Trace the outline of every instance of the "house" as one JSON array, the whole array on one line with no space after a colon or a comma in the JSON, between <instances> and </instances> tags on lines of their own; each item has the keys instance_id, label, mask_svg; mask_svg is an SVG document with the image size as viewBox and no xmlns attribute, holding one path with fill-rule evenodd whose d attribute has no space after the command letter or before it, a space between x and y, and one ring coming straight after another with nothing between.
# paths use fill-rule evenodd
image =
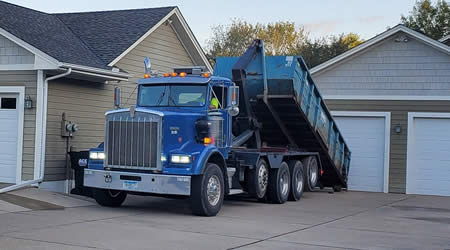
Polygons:
<instances>
[{"instance_id":1,"label":"house","mask_svg":"<svg viewBox=\"0 0 450 250\"><path fill-rule=\"evenodd\" d=\"M353 190L450 196L450 47L404 26L398 25L372 38L358 46L324 63L313 68L311 72L340 128L352 151L352 157L349 176L349 188Z\"/></svg>"},{"instance_id":2,"label":"house","mask_svg":"<svg viewBox=\"0 0 450 250\"><path fill-rule=\"evenodd\" d=\"M0 183L0 187L8 186L3 191L9 190L25 185L40 183L40 187L63 192L66 182L66 153L69 146L75 151L86 150L97 145L104 139L104 112L113 108L113 93L116 86L122 89L122 103L127 106L135 101L135 81L144 75L144 59L147 55L152 61L152 71L169 72L174 67L194 65L204 66L211 71L212 69L201 48L178 8L170 7L128 10L76 13L49 14L0 1ZM64 114L66 120L79 124L79 129L70 140L61 136L61 123Z\"/></svg>"},{"instance_id":3,"label":"house","mask_svg":"<svg viewBox=\"0 0 450 250\"><path fill-rule=\"evenodd\" d=\"M438 40L440 41L440 42L445 44L449 46L450 46L450 35L446 35L448 36L445 36Z\"/></svg>"}]
</instances>

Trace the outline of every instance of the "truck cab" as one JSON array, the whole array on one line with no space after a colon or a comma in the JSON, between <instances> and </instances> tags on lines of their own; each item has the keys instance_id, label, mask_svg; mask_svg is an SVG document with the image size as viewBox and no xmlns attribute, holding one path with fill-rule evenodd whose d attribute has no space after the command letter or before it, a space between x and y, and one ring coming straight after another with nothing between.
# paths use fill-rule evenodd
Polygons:
<instances>
[{"instance_id":1,"label":"truck cab","mask_svg":"<svg viewBox=\"0 0 450 250\"><path fill-rule=\"evenodd\" d=\"M195 67L191 68L176 68L174 72L152 77L148 74L137 82L137 103L131 107L113 110L106 113L106 127L105 142L103 148L90 149L90 158L88 168L85 172L84 186L94 187L94 196L99 203L105 205L114 205L109 200L121 203L121 199L113 199L114 196L124 197L126 192L149 193L163 195L191 195L193 176L204 175L208 164L215 164L214 168L221 170L220 177L213 177L210 186L218 186L222 181L222 190L218 190L215 195L222 200L224 194L229 191L229 183L225 184L227 178L226 161L232 145L231 123L233 115L238 114L238 87L227 78L212 76L202 68Z\"/></svg>"}]
</instances>

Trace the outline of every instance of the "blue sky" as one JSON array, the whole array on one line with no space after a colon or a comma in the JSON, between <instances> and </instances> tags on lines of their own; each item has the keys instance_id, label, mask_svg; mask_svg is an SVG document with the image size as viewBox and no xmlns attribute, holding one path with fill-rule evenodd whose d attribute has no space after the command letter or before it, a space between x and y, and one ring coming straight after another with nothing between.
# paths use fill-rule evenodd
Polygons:
<instances>
[{"instance_id":1,"label":"blue sky","mask_svg":"<svg viewBox=\"0 0 450 250\"><path fill-rule=\"evenodd\" d=\"M384 31L388 27L392 27L399 23L401 14L407 14L415 4L415 0L280 0L264 1L226 0L199 0L195 1L159 0L128 0L124 1L92 0L63 1L58 0L6 0L8 2L46 12L69 12L143 8L166 6L178 6L202 46L210 36L212 26L220 24L229 24L232 18L240 18L253 23L260 22L291 21L303 26L310 32L313 37L335 34L352 32L360 34L365 40Z\"/></svg>"}]
</instances>

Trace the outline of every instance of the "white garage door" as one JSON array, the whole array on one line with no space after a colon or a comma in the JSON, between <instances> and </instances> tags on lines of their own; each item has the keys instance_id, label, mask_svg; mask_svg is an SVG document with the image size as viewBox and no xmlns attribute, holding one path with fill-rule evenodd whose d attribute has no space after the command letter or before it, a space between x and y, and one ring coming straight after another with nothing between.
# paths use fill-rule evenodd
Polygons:
<instances>
[{"instance_id":1,"label":"white garage door","mask_svg":"<svg viewBox=\"0 0 450 250\"><path fill-rule=\"evenodd\" d=\"M17 97L13 95L4 95L0 94L0 182L5 183L16 183L17 156L18 123Z\"/></svg>"},{"instance_id":2,"label":"white garage door","mask_svg":"<svg viewBox=\"0 0 450 250\"><path fill-rule=\"evenodd\" d=\"M450 118L421 118L417 117L409 120L414 124L410 125L411 132L408 139L408 156L407 179L407 193L418 194L435 195L450 196Z\"/></svg>"},{"instance_id":3,"label":"white garage door","mask_svg":"<svg viewBox=\"0 0 450 250\"><path fill-rule=\"evenodd\" d=\"M380 192L384 192L384 171L385 149L385 117L367 117L345 116L336 116L335 114L334 118L346 141L352 153L348 181L348 186L349 190L367 191Z\"/></svg>"}]
</instances>

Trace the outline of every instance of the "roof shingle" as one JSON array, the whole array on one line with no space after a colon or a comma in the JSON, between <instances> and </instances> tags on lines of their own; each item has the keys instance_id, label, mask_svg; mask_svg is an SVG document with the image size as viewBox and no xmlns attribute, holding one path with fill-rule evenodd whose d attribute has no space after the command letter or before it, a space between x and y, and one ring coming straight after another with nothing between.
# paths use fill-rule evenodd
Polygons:
<instances>
[{"instance_id":1,"label":"roof shingle","mask_svg":"<svg viewBox=\"0 0 450 250\"><path fill-rule=\"evenodd\" d=\"M130 10L75 13L50 14L26 8L5 2L0 1L0 27L12 34L61 62L107 69L107 65L129 47L172 10L177 7L170 7Z\"/></svg>"}]
</instances>

